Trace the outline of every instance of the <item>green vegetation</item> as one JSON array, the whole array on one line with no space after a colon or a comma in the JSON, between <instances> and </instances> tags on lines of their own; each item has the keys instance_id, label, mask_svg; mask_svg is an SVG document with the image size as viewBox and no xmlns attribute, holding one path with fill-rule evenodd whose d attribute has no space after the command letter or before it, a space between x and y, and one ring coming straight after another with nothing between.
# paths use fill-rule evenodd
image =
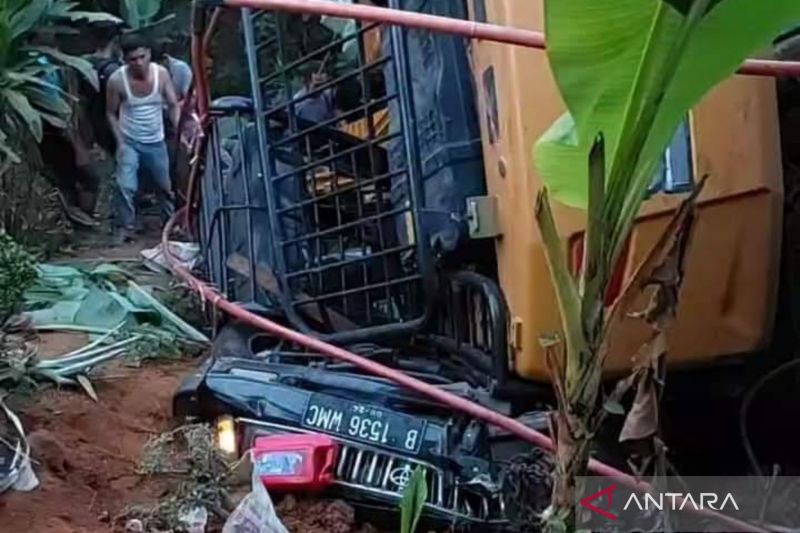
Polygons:
<instances>
[{"instance_id":1,"label":"green vegetation","mask_svg":"<svg viewBox=\"0 0 800 533\"><path fill-rule=\"evenodd\" d=\"M120 0L120 11L125 21L132 29L137 30L150 25L161 10L161 0Z\"/></svg>"},{"instance_id":2,"label":"green vegetation","mask_svg":"<svg viewBox=\"0 0 800 533\"><path fill-rule=\"evenodd\" d=\"M401 512L401 533L413 533L417 530L418 524L428 496L428 488L426 478L426 472L424 468L418 466L411 475L409 482L404 491L403 496L399 504Z\"/></svg>"},{"instance_id":3,"label":"green vegetation","mask_svg":"<svg viewBox=\"0 0 800 533\"><path fill-rule=\"evenodd\" d=\"M59 128L67 128L72 117L74 98L54 83L61 67L77 73L96 86L98 82L96 74L88 61L65 53L53 47L34 44L45 29L50 36L65 31L70 23L81 21L92 22L115 19L107 14L74 10L75 3L64 0L0 0L0 172L6 171L10 165L22 163L31 153L35 153L37 144L42 140L44 123Z\"/></svg>"},{"instance_id":4,"label":"green vegetation","mask_svg":"<svg viewBox=\"0 0 800 533\"><path fill-rule=\"evenodd\" d=\"M644 314L654 331L646 368L628 386L636 385L637 401L653 397L655 369L665 356L663 326L673 313L681 278L680 260L691 219L691 205L684 207L641 271L612 308L605 307L604 298L614 268L662 156L679 123L713 86L734 73L743 60L800 19L800 4L795 0L601 0L588 4L581 0L545 0L548 54L554 75L568 110L537 143L534 162L546 186L537 199L537 217L561 311L563 342L549 342L550 361L559 401L557 424L557 464L551 521L558 529L575 530L575 479L586 471L591 441L603 415L599 376L607 353L606 334L630 300L630 293L639 293L661 261L675 258L671 279L659 281L655 304L663 307ZM578 279L570 274L549 199L587 210L586 253ZM633 431L628 433L646 437L653 431ZM643 423L628 416L627 423Z\"/></svg>"},{"instance_id":5,"label":"green vegetation","mask_svg":"<svg viewBox=\"0 0 800 533\"><path fill-rule=\"evenodd\" d=\"M0 231L0 328L4 323L17 310L25 290L33 284L37 277L34 259L25 249L18 244L5 232Z\"/></svg>"}]
</instances>

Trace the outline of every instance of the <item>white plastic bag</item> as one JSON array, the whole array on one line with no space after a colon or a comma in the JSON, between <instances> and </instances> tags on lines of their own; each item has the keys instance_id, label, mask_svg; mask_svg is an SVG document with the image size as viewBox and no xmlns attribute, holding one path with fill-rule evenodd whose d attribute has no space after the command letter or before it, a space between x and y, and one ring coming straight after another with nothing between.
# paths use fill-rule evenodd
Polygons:
<instances>
[{"instance_id":1,"label":"white plastic bag","mask_svg":"<svg viewBox=\"0 0 800 533\"><path fill-rule=\"evenodd\" d=\"M208 520L208 513L205 507L200 506L188 509L185 509L180 513L179 520L187 533L205 533Z\"/></svg>"},{"instance_id":2,"label":"white plastic bag","mask_svg":"<svg viewBox=\"0 0 800 533\"><path fill-rule=\"evenodd\" d=\"M32 467L30 457L30 447L26 438L22 423L18 416L10 409L6 405L0 397L0 416L4 415L14 428L18 437L13 449L13 456L9 465L2 464L0 471L0 493L4 492L9 489L22 492L31 492L39 486L39 481ZM0 443L0 447L7 444Z\"/></svg>"},{"instance_id":3,"label":"white plastic bag","mask_svg":"<svg viewBox=\"0 0 800 533\"><path fill-rule=\"evenodd\" d=\"M190 271L194 269L200 257L200 248L198 244L192 243L173 241L169 241L169 247L170 251L178 260L183 267ZM145 266L158 273L164 272L169 270L164 251L163 245L161 242L157 247L143 250L140 253L144 260Z\"/></svg>"},{"instance_id":4,"label":"white plastic bag","mask_svg":"<svg viewBox=\"0 0 800 533\"><path fill-rule=\"evenodd\" d=\"M278 517L270 497L266 488L253 468L252 477L252 491L242 501L225 523L222 533L289 533Z\"/></svg>"}]
</instances>

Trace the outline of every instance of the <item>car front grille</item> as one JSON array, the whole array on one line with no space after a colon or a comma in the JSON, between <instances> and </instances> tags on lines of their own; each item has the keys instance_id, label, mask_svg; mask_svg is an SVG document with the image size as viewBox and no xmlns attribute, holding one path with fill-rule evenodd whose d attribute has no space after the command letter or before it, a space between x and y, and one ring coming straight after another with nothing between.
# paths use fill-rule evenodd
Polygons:
<instances>
[{"instance_id":1,"label":"car front grille","mask_svg":"<svg viewBox=\"0 0 800 533\"><path fill-rule=\"evenodd\" d=\"M432 464L359 443L334 437L339 444L339 451L334 479L335 485L380 498L399 501L415 469L420 466L425 472L428 490L428 495L425 507L427 511L448 516L455 520L466 520L471 522L504 523L504 503L498 491L487 488L488 484L478 480L466 482L459 480L452 474ZM284 433L315 433L299 428L250 419L238 419L238 423L251 426L257 435Z\"/></svg>"}]
</instances>

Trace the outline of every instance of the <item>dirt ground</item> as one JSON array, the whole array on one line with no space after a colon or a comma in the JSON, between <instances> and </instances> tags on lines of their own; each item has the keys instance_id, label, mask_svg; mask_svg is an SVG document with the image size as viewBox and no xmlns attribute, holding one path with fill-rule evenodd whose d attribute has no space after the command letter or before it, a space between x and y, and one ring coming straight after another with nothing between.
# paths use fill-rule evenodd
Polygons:
<instances>
[{"instance_id":1,"label":"dirt ground","mask_svg":"<svg viewBox=\"0 0 800 533\"><path fill-rule=\"evenodd\" d=\"M156 481L139 478L134 470L148 437L164 432L170 425L171 397L182 377L193 369L195 362L184 362L177 364L150 366L139 369L120 369L95 382L100 402L96 403L83 392L51 389L43 392L21 414L31 445L35 471L40 481L40 487L32 493L8 493L0 497L0 530L10 533L96 533L112 531L112 520L129 504L153 502L164 488Z\"/></svg>"},{"instance_id":2,"label":"dirt ground","mask_svg":"<svg viewBox=\"0 0 800 533\"><path fill-rule=\"evenodd\" d=\"M124 520L118 519L127 507L134 504L153 504L169 488L167 481L137 476L135 470L147 439L171 428L171 397L183 377L191 372L200 361L186 361L172 364L153 364L138 368L110 368L94 381L99 400L97 404L85 394L75 390L46 390L32 399L19 399L12 405L20 414L28 434L40 487L31 493L10 492L0 496L0 530L4 533L104 533L124 530ZM368 526L356 527L353 509L342 502L309 500L301 502L286 496L277 506L282 519L292 533L369 533L375 530ZM81 344L81 339L71 335L60 334L44 337L41 345L48 353Z\"/></svg>"}]
</instances>

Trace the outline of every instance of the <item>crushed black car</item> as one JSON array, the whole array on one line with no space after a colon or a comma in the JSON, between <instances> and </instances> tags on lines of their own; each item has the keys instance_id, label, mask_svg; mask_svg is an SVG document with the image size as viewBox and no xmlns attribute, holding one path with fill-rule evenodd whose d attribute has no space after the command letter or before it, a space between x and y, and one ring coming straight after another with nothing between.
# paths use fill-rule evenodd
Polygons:
<instances>
[{"instance_id":1,"label":"crushed black car","mask_svg":"<svg viewBox=\"0 0 800 533\"><path fill-rule=\"evenodd\" d=\"M260 436L316 433L328 435L339 445L328 494L342 497L360 508L395 511L415 467L424 468L429 490L424 517L433 524L485 531L507 529L511 523L504 500L504 474L511 458L527 454L529 447L460 413L430 401L388 381L363 374L349 365L334 363L304 351L288 349L243 324L232 324L220 331L212 355L195 375L186 380L174 398L174 412L179 417L215 421L229 417L235 424L237 453L250 448ZM473 400L477 399L474 387L448 380L441 366L429 360L404 356L396 362L411 375ZM398 356L393 350L365 345L356 347L359 354L381 361ZM549 473L542 462L540 502L547 502ZM536 428L543 429L544 417L533 415L526 418ZM503 403L490 400L494 408L503 408Z\"/></svg>"}]
</instances>

